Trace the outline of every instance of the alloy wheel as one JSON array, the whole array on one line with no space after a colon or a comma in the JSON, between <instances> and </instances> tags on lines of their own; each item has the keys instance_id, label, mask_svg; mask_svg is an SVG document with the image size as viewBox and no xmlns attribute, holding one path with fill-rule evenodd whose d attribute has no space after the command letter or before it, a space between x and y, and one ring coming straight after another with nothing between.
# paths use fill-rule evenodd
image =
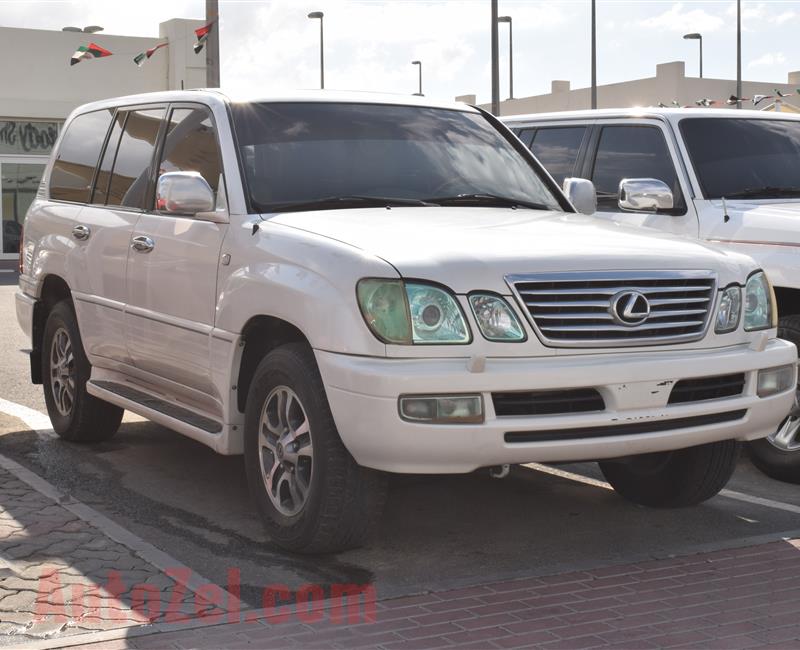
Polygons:
<instances>
[{"instance_id":1,"label":"alloy wheel","mask_svg":"<svg viewBox=\"0 0 800 650\"><path fill-rule=\"evenodd\" d=\"M52 340L50 354L50 367L51 391L56 408L62 416L69 416L72 410L75 398L76 376L75 360L72 348L72 342L66 329L62 327L55 332Z\"/></svg>"},{"instance_id":2,"label":"alloy wheel","mask_svg":"<svg viewBox=\"0 0 800 650\"><path fill-rule=\"evenodd\" d=\"M303 405L295 392L287 386L278 386L271 391L265 401L259 421L259 449L261 473L268 496L277 510L285 516L293 516L299 513L307 501L312 480L313 446L309 421Z\"/></svg>"}]
</instances>

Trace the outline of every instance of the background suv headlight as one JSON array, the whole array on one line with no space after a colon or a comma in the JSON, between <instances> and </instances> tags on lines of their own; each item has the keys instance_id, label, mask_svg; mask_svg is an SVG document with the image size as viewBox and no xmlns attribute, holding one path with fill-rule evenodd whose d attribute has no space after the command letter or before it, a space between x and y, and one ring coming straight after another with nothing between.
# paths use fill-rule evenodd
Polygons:
<instances>
[{"instance_id":1,"label":"background suv headlight","mask_svg":"<svg viewBox=\"0 0 800 650\"><path fill-rule=\"evenodd\" d=\"M744 327L746 331L752 331L777 327L777 311L775 298L772 288L766 275L762 270L753 274L748 278L745 289L744 304Z\"/></svg>"},{"instance_id":2,"label":"background suv headlight","mask_svg":"<svg viewBox=\"0 0 800 650\"><path fill-rule=\"evenodd\" d=\"M738 327L741 311L741 288L737 285L732 285L722 291L717 312L715 328L715 333L725 333L733 331Z\"/></svg>"},{"instance_id":3,"label":"background suv headlight","mask_svg":"<svg viewBox=\"0 0 800 650\"><path fill-rule=\"evenodd\" d=\"M384 342L400 344L466 344L471 341L471 334L460 306L453 295L444 289L431 284L412 282L406 283L400 280L364 279L357 284L357 295L360 309L367 324L375 335Z\"/></svg>"}]
</instances>

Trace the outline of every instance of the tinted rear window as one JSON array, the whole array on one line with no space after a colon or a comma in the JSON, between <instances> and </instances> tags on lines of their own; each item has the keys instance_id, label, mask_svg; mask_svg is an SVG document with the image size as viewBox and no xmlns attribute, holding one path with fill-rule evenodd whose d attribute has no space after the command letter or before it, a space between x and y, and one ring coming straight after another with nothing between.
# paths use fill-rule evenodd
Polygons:
<instances>
[{"instance_id":1,"label":"tinted rear window","mask_svg":"<svg viewBox=\"0 0 800 650\"><path fill-rule=\"evenodd\" d=\"M137 208L146 208L146 193L150 179L150 172L155 146L165 111L160 108L154 109L131 111L128 115L119 145L108 190L107 204Z\"/></svg>"},{"instance_id":2,"label":"tinted rear window","mask_svg":"<svg viewBox=\"0 0 800 650\"><path fill-rule=\"evenodd\" d=\"M582 127L565 127L563 128L544 128L537 131L531 147L532 152L542 163L558 184L562 185L565 178L574 174L574 169L586 128Z\"/></svg>"},{"instance_id":3,"label":"tinted rear window","mask_svg":"<svg viewBox=\"0 0 800 650\"><path fill-rule=\"evenodd\" d=\"M102 110L79 115L71 121L66 130L50 175L50 187L49 191L51 199L85 203L89 201L93 176L107 132L112 120L113 110Z\"/></svg>"}]
</instances>

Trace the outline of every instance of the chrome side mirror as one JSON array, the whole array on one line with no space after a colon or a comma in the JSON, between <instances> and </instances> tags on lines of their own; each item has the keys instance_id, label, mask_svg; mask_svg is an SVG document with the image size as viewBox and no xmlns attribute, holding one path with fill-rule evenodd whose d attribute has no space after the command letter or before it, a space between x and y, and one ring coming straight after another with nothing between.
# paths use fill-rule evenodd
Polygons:
<instances>
[{"instance_id":1,"label":"chrome side mirror","mask_svg":"<svg viewBox=\"0 0 800 650\"><path fill-rule=\"evenodd\" d=\"M618 204L621 210L655 212L659 210L668 210L673 208L674 204L672 192L666 184L658 179L646 178L624 179L620 181L618 196Z\"/></svg>"},{"instance_id":2,"label":"chrome side mirror","mask_svg":"<svg viewBox=\"0 0 800 650\"><path fill-rule=\"evenodd\" d=\"M199 213L206 213L215 211L215 201L214 192L202 175L195 171L177 171L163 173L158 179L156 194L156 208L169 214L193 216Z\"/></svg>"},{"instance_id":3,"label":"chrome side mirror","mask_svg":"<svg viewBox=\"0 0 800 650\"><path fill-rule=\"evenodd\" d=\"M591 215L597 211L597 198L594 185L591 181L580 178L565 178L563 182L563 191L571 203L580 214Z\"/></svg>"}]
</instances>

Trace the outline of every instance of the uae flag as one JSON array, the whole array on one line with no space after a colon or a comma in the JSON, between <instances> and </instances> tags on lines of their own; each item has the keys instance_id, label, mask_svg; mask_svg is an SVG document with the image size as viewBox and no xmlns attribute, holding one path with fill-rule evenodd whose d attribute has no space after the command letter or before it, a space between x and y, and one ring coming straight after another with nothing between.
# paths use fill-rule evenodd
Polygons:
<instances>
[{"instance_id":1,"label":"uae flag","mask_svg":"<svg viewBox=\"0 0 800 650\"><path fill-rule=\"evenodd\" d=\"M165 42L157 45L137 55L133 59L137 66L141 67L144 63L147 60L159 49L168 45L169 43Z\"/></svg>"},{"instance_id":2,"label":"uae flag","mask_svg":"<svg viewBox=\"0 0 800 650\"><path fill-rule=\"evenodd\" d=\"M87 46L80 46L72 56L70 60L70 65L74 65L84 60L89 60L95 58L107 57L112 55L111 51L105 49L94 43L91 43Z\"/></svg>"},{"instance_id":3,"label":"uae flag","mask_svg":"<svg viewBox=\"0 0 800 650\"><path fill-rule=\"evenodd\" d=\"M195 30L194 29L197 39L196 43L194 45L194 50L195 54L199 53L203 48L210 32L213 26L213 22L212 22Z\"/></svg>"}]
</instances>

